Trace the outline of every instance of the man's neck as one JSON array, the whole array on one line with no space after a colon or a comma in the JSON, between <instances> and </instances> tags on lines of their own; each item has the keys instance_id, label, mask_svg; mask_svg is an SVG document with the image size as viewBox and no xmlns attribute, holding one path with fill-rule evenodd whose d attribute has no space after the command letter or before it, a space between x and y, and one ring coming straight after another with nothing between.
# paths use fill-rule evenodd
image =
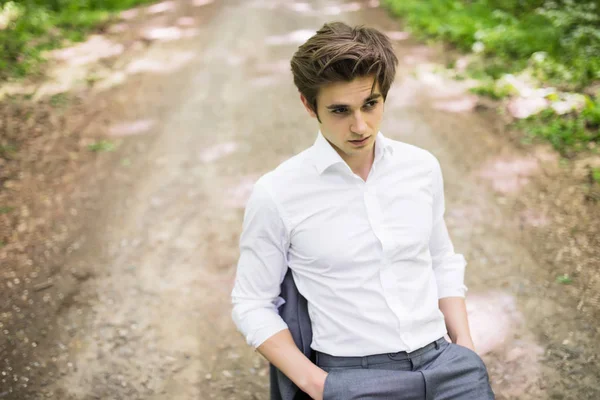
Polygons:
<instances>
[{"instance_id":1,"label":"man's neck","mask_svg":"<svg viewBox=\"0 0 600 400\"><path fill-rule=\"evenodd\" d=\"M354 173L361 177L365 181L366 181L374 161L374 146L368 153L362 154L359 156L347 158L343 156L342 157Z\"/></svg>"}]
</instances>

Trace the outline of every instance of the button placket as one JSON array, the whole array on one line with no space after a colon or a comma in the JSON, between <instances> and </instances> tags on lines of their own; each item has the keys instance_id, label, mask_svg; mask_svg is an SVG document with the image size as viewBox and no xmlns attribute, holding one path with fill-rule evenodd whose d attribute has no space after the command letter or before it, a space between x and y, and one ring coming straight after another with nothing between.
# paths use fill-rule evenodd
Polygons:
<instances>
[{"instance_id":1,"label":"button placket","mask_svg":"<svg viewBox=\"0 0 600 400\"><path fill-rule=\"evenodd\" d=\"M376 190L369 184L365 185L365 190L363 194L366 209L370 224L373 231L376 236L383 246L384 242L382 227L382 213L380 205L376 195Z\"/></svg>"}]
</instances>

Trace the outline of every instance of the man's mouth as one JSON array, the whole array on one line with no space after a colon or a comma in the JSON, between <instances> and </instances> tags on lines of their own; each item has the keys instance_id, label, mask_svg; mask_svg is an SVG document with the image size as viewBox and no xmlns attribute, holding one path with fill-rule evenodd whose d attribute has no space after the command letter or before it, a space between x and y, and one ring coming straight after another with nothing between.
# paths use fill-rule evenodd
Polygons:
<instances>
[{"instance_id":1,"label":"man's mouth","mask_svg":"<svg viewBox=\"0 0 600 400\"><path fill-rule=\"evenodd\" d=\"M370 137L365 137L365 138L358 140L350 140L351 143L357 144L361 144L365 142L366 142L366 140Z\"/></svg>"}]
</instances>

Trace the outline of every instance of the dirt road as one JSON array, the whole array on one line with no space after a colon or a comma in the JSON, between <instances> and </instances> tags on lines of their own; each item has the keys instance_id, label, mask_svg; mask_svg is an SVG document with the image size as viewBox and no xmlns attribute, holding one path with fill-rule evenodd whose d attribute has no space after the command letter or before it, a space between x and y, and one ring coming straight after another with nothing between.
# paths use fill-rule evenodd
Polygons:
<instances>
[{"instance_id":1,"label":"dirt road","mask_svg":"<svg viewBox=\"0 0 600 400\"><path fill-rule=\"evenodd\" d=\"M35 357L21 371L28 384L25 389L20 378L2 381L0 398L29 399L182 399L267 399L268 387L267 364L248 347L231 322L229 296L237 262L239 236L245 201L255 179L313 143L317 128L302 108L289 73L289 60L296 47L326 21L341 20L351 24L368 24L385 30L394 38L402 65L398 80L390 93L382 132L390 137L428 149L440 159L446 182L447 220L456 248L467 258L468 303L475 343L488 365L498 399L600 399L597 327L576 313L572 297L567 297L525 240L514 206L544 157L531 158L494 132L494 117L473 111L476 101L460 83L448 81L435 74L429 64L443 59L439 51L414 42L373 0L352 2L271 0L179 0L154 11L162 24L151 46L132 55L125 54L112 66L113 76L126 76L118 86L94 94L89 104L104 104L100 119L92 122L89 130L124 136L116 154L107 156L98 209L83 216L85 223L63 268L78 277L57 315L47 321L53 332L39 342Z\"/></svg>"}]
</instances>

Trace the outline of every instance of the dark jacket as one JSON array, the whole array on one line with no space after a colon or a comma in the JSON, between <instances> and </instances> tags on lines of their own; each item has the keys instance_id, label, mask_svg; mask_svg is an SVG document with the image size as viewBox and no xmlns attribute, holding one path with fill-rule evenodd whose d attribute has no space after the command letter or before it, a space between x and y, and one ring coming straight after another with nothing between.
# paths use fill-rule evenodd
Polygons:
<instances>
[{"instance_id":1,"label":"dark jacket","mask_svg":"<svg viewBox=\"0 0 600 400\"><path fill-rule=\"evenodd\" d=\"M279 313L282 318L287 324L293 339L298 348L303 351L304 355L314 362L315 360L314 353L310 346L312 341L312 329L307 306L307 301L298 291L294 281L291 269L289 268L281 285L281 292L280 297L284 299L285 303L279 308ZM274 366L270 363L270 400L293 400L310 399L310 397L303 392L286 376Z\"/></svg>"}]
</instances>

